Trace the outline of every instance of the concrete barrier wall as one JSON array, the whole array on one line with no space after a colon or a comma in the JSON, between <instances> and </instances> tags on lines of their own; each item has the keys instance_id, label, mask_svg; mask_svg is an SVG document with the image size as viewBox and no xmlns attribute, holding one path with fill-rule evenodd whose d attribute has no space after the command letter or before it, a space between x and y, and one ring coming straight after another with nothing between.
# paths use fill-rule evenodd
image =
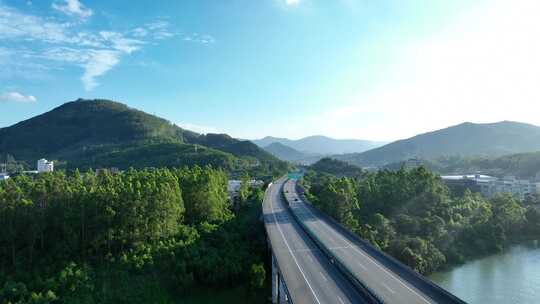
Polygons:
<instances>
[{"instance_id":1,"label":"concrete barrier wall","mask_svg":"<svg viewBox=\"0 0 540 304\"><path fill-rule=\"evenodd\" d=\"M442 288L427 278L413 270L396 259L376 248L342 225L329 216L314 207L303 198L301 198L316 216L324 220L337 230L351 242L360 248L392 272L397 274L406 281L438 303L449 304L465 304L467 303ZM310 236L316 237L313 232L298 219L291 209L291 212L297 220ZM301 187L296 183L297 193ZM361 282L361 277L356 279ZM327 249L328 254L333 255ZM351 271L345 270L353 275ZM319 240L318 244L322 244Z\"/></svg>"},{"instance_id":2,"label":"concrete barrier wall","mask_svg":"<svg viewBox=\"0 0 540 304\"><path fill-rule=\"evenodd\" d=\"M380 298L347 268L340 258L336 257L332 253L321 241L316 234L312 233L311 231L297 216L292 210L290 210L292 215L295 220L302 228L310 238L323 253L339 270L347 279L357 290L369 303L378 304L384 303ZM290 203L287 198L282 187L281 191L282 197L289 207L290 209Z\"/></svg>"}]
</instances>

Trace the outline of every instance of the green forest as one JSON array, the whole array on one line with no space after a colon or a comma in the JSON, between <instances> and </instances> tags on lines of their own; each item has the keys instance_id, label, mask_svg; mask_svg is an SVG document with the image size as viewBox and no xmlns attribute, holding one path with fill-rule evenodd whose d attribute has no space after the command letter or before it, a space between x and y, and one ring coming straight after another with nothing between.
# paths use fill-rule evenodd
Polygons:
<instances>
[{"instance_id":1,"label":"green forest","mask_svg":"<svg viewBox=\"0 0 540 304\"><path fill-rule=\"evenodd\" d=\"M166 167L171 168L196 165L203 166L210 165L215 168L221 168L231 175L239 176L246 171L252 176L276 176L286 171L288 167L287 163L278 159L249 141L235 139L226 134L199 134L179 127L164 119L129 107L117 102L99 99L91 100L78 99L64 104L50 111L8 127L0 128L0 164L7 163L7 171L11 173L34 169L37 159L44 158L55 161L55 167L68 170L83 170L103 168L117 168L123 170L133 167L139 169L150 167Z\"/></svg>"},{"instance_id":2,"label":"green forest","mask_svg":"<svg viewBox=\"0 0 540 304\"><path fill-rule=\"evenodd\" d=\"M540 213L538 201L534 198L521 202L508 195L501 195L489 200L484 199L478 194L467 191L461 195L453 195L438 176L423 167L411 170L400 169L395 171L385 170L371 173L365 172L360 178L338 177L325 173L309 170L301 181L306 191L307 198L317 207L378 248L388 253L418 272L425 274L484 255L500 251L510 244L532 239L537 239L540 235Z\"/></svg>"},{"instance_id":3,"label":"green forest","mask_svg":"<svg viewBox=\"0 0 540 304\"><path fill-rule=\"evenodd\" d=\"M479 173L498 177L511 176L515 176L519 178L535 180L540 176L537 175L540 170L540 152L532 152L528 153L523 153L506 155L498 157L472 157L452 156L442 157L430 160L424 159L421 160L422 164L430 170L443 174L448 174ZM391 169L398 169L403 165L403 161L387 165L386 168Z\"/></svg>"},{"instance_id":4,"label":"green forest","mask_svg":"<svg viewBox=\"0 0 540 304\"><path fill-rule=\"evenodd\" d=\"M194 290L234 288L242 287L245 299L257 299L266 294L265 285L267 253L263 225L259 218L264 191L260 188L250 188L244 182L237 198L231 202L226 191L227 176L225 172L208 167L194 167L179 169L130 169L121 173L101 172L46 173L33 176L20 175L0 183L0 221L3 226L0 232L0 303L179 303Z\"/></svg>"}]
</instances>

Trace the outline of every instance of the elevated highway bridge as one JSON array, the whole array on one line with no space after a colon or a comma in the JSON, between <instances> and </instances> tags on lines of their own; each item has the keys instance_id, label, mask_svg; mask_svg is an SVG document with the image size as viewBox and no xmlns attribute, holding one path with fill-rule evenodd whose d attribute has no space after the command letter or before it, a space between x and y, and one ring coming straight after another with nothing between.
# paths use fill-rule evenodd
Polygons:
<instances>
[{"instance_id":1,"label":"elevated highway bridge","mask_svg":"<svg viewBox=\"0 0 540 304\"><path fill-rule=\"evenodd\" d=\"M445 303L466 303L391 257L379 251L309 204L299 192L296 180L284 177L271 184L266 192L263 207L264 220L272 256L272 303L314 303L318 304L329 303L404 303L408 304Z\"/></svg>"}]
</instances>

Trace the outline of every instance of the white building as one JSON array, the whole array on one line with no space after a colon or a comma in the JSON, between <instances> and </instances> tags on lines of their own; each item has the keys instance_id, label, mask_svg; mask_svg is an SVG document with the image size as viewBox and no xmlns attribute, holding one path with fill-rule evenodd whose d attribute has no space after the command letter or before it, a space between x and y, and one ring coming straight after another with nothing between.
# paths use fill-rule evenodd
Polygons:
<instances>
[{"instance_id":1,"label":"white building","mask_svg":"<svg viewBox=\"0 0 540 304\"><path fill-rule=\"evenodd\" d=\"M0 173L0 181L3 181L9 179L9 175L6 173Z\"/></svg>"},{"instance_id":2,"label":"white building","mask_svg":"<svg viewBox=\"0 0 540 304\"><path fill-rule=\"evenodd\" d=\"M534 194L538 194L540 191L540 183L536 182L532 182L528 180L519 180L512 176L509 176L502 179L494 181L489 182L487 185L481 186L482 194L487 197L492 197L499 193L508 193L521 200L523 200L527 197Z\"/></svg>"},{"instance_id":3,"label":"white building","mask_svg":"<svg viewBox=\"0 0 540 304\"><path fill-rule=\"evenodd\" d=\"M41 159L37 161L37 170L39 173L46 172L53 172L54 170L54 164L52 161L48 161L45 159Z\"/></svg>"},{"instance_id":4,"label":"white building","mask_svg":"<svg viewBox=\"0 0 540 304\"><path fill-rule=\"evenodd\" d=\"M527 180L519 180L512 176L508 176L501 179L490 176L475 174L477 175L463 175L441 176L442 180L451 188L456 186L468 188L472 191L479 192L486 198L491 198L497 194L502 193L509 193L518 199L523 200L531 195L540 193L540 182L535 182Z\"/></svg>"}]
</instances>

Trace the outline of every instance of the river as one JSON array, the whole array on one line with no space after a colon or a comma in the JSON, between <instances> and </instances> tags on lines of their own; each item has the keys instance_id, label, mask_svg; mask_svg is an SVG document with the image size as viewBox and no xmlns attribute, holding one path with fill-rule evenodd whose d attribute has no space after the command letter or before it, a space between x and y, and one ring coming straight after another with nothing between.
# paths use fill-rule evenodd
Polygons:
<instances>
[{"instance_id":1,"label":"river","mask_svg":"<svg viewBox=\"0 0 540 304\"><path fill-rule=\"evenodd\" d=\"M488 303L493 304L519 304L540 303L540 242L536 241L530 244L514 246L502 253L478 259L445 271L432 274L430 278L444 288L470 304Z\"/></svg>"}]
</instances>

